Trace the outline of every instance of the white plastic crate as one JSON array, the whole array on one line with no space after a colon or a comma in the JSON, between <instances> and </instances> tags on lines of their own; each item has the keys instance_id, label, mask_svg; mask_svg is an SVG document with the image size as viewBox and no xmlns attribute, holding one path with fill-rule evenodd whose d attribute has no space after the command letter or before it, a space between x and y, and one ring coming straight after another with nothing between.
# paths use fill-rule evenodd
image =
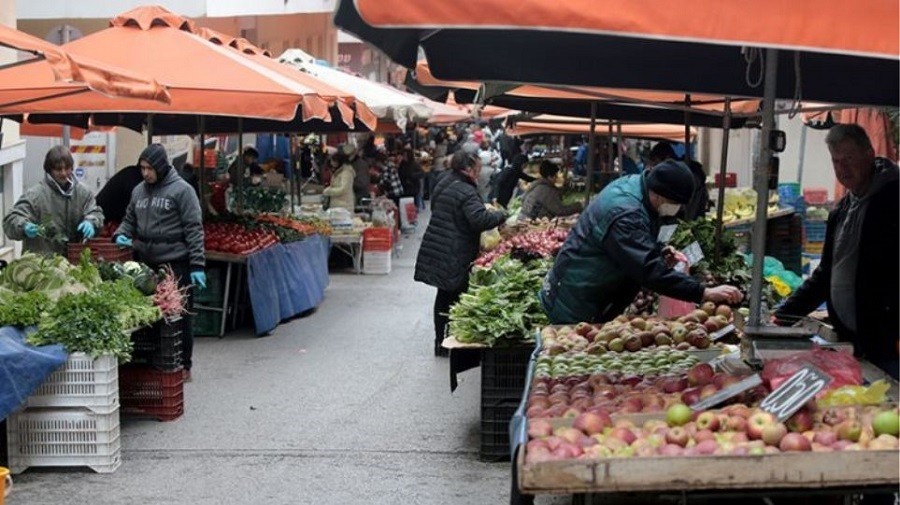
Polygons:
<instances>
[{"instance_id":1,"label":"white plastic crate","mask_svg":"<svg viewBox=\"0 0 900 505\"><path fill-rule=\"evenodd\" d=\"M363 252L363 274L389 274L391 270L391 251L371 251Z\"/></svg>"},{"instance_id":2,"label":"white plastic crate","mask_svg":"<svg viewBox=\"0 0 900 505\"><path fill-rule=\"evenodd\" d=\"M25 409L9 416L7 424L9 467L12 473L19 473L30 467L88 467L99 473L111 473L121 465L119 418L118 409L108 414L99 414L83 409Z\"/></svg>"},{"instance_id":3,"label":"white plastic crate","mask_svg":"<svg viewBox=\"0 0 900 505\"><path fill-rule=\"evenodd\" d=\"M110 413L119 407L118 360L114 356L107 354L94 359L84 353L73 353L63 365L51 374L48 378L25 402L25 407L69 407L86 408L97 413Z\"/></svg>"}]
</instances>

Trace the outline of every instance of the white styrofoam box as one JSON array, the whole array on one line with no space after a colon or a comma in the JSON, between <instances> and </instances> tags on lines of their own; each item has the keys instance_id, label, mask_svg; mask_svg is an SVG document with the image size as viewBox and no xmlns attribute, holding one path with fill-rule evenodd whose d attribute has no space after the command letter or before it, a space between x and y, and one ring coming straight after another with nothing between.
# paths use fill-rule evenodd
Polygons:
<instances>
[{"instance_id":1,"label":"white styrofoam box","mask_svg":"<svg viewBox=\"0 0 900 505\"><path fill-rule=\"evenodd\" d=\"M19 473L30 467L46 466L63 467L88 467L99 473L114 472L121 465L119 418L119 409L108 414L98 414L85 409L39 409L25 409L10 415L7 421L8 452L9 466L12 473Z\"/></svg>"},{"instance_id":2,"label":"white styrofoam box","mask_svg":"<svg viewBox=\"0 0 900 505\"><path fill-rule=\"evenodd\" d=\"M363 274L388 274L391 270L391 251L363 251Z\"/></svg>"},{"instance_id":3,"label":"white styrofoam box","mask_svg":"<svg viewBox=\"0 0 900 505\"><path fill-rule=\"evenodd\" d=\"M86 408L98 413L109 413L118 408L119 404L118 369L118 359L108 353L95 359L84 353L73 353L63 365L51 374L49 378L26 400L25 407L71 407Z\"/></svg>"}]
</instances>

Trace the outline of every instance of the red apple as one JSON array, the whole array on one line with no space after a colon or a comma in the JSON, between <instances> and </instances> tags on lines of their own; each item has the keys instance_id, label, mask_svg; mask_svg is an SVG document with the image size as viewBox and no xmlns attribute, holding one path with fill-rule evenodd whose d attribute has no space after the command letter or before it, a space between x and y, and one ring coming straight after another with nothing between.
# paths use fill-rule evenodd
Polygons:
<instances>
[{"instance_id":1,"label":"red apple","mask_svg":"<svg viewBox=\"0 0 900 505\"><path fill-rule=\"evenodd\" d=\"M715 385L711 384L707 384L702 387L700 393L700 399L702 400L707 398L713 395L718 392L718 390Z\"/></svg>"},{"instance_id":2,"label":"red apple","mask_svg":"<svg viewBox=\"0 0 900 505\"><path fill-rule=\"evenodd\" d=\"M744 443L749 441L749 438L745 432L734 432L731 437L731 441L735 443Z\"/></svg>"},{"instance_id":3,"label":"red apple","mask_svg":"<svg viewBox=\"0 0 900 505\"><path fill-rule=\"evenodd\" d=\"M719 430L720 426L720 420L718 416L715 412L708 411L700 413L695 422L697 426L700 430L709 430L710 432Z\"/></svg>"},{"instance_id":4,"label":"red apple","mask_svg":"<svg viewBox=\"0 0 900 505\"><path fill-rule=\"evenodd\" d=\"M690 439L688 432L682 427L676 426L677 427L670 428L666 435L666 442L670 444L674 444L682 447L686 446Z\"/></svg>"},{"instance_id":5,"label":"red apple","mask_svg":"<svg viewBox=\"0 0 900 505\"><path fill-rule=\"evenodd\" d=\"M813 417L810 411L806 409L801 409L787 420L786 425L789 430L793 432L802 432L810 430L813 428Z\"/></svg>"},{"instance_id":6,"label":"red apple","mask_svg":"<svg viewBox=\"0 0 900 505\"><path fill-rule=\"evenodd\" d=\"M816 432L813 441L822 445L831 446L835 444L838 440L838 436L836 432L830 430L826 431L822 430Z\"/></svg>"},{"instance_id":7,"label":"red apple","mask_svg":"<svg viewBox=\"0 0 900 505\"><path fill-rule=\"evenodd\" d=\"M684 391L688 386L688 381L686 377L670 377L663 381L662 390L666 393L674 393Z\"/></svg>"},{"instance_id":8,"label":"red apple","mask_svg":"<svg viewBox=\"0 0 900 505\"><path fill-rule=\"evenodd\" d=\"M612 425L612 422L608 414L591 412L584 412L576 417L573 423L573 427L582 431L588 435L593 435L598 433L602 433L605 428Z\"/></svg>"},{"instance_id":9,"label":"red apple","mask_svg":"<svg viewBox=\"0 0 900 505\"><path fill-rule=\"evenodd\" d=\"M719 444L714 440L705 440L698 443L694 448L697 453L701 455L709 455L714 454L717 449L719 449Z\"/></svg>"},{"instance_id":10,"label":"red apple","mask_svg":"<svg viewBox=\"0 0 900 505\"><path fill-rule=\"evenodd\" d=\"M581 430L569 427L562 427L564 428L559 428L553 433L571 444L575 444L584 434Z\"/></svg>"},{"instance_id":11,"label":"red apple","mask_svg":"<svg viewBox=\"0 0 900 505\"><path fill-rule=\"evenodd\" d=\"M592 437L587 436L583 436L578 439L577 445L583 448L591 447L598 444L597 440Z\"/></svg>"},{"instance_id":12,"label":"red apple","mask_svg":"<svg viewBox=\"0 0 900 505\"><path fill-rule=\"evenodd\" d=\"M715 434L708 429L703 429L697 431L693 437L694 441L698 443L707 440L715 440Z\"/></svg>"},{"instance_id":13,"label":"red apple","mask_svg":"<svg viewBox=\"0 0 900 505\"><path fill-rule=\"evenodd\" d=\"M715 373L713 367L707 363L701 363L693 366L687 373L687 378L689 383L694 386L702 386L710 383Z\"/></svg>"},{"instance_id":14,"label":"red apple","mask_svg":"<svg viewBox=\"0 0 900 505\"><path fill-rule=\"evenodd\" d=\"M777 420L770 414L762 411L758 411L749 418L747 432L750 439L761 439L762 433L762 429L766 426L772 424Z\"/></svg>"},{"instance_id":15,"label":"red apple","mask_svg":"<svg viewBox=\"0 0 900 505\"><path fill-rule=\"evenodd\" d=\"M548 449L555 451L565 440L560 437L556 435L551 435L553 436L548 437L544 440Z\"/></svg>"},{"instance_id":16,"label":"red apple","mask_svg":"<svg viewBox=\"0 0 900 505\"><path fill-rule=\"evenodd\" d=\"M680 397L682 402L686 405L691 405L698 402L700 399L700 387L691 387L683 391Z\"/></svg>"},{"instance_id":17,"label":"red apple","mask_svg":"<svg viewBox=\"0 0 900 505\"><path fill-rule=\"evenodd\" d=\"M573 406L574 407L569 407L562 415L563 418L574 418L581 414L581 410Z\"/></svg>"},{"instance_id":18,"label":"red apple","mask_svg":"<svg viewBox=\"0 0 900 505\"><path fill-rule=\"evenodd\" d=\"M659 453L662 456L678 457L682 456L684 452L684 448L682 446L674 444L666 444L660 448Z\"/></svg>"},{"instance_id":19,"label":"red apple","mask_svg":"<svg viewBox=\"0 0 900 505\"><path fill-rule=\"evenodd\" d=\"M787 427L782 423L776 423L769 424L764 426L761 431L761 438L767 445L778 446L788 431Z\"/></svg>"},{"instance_id":20,"label":"red apple","mask_svg":"<svg viewBox=\"0 0 900 505\"><path fill-rule=\"evenodd\" d=\"M623 440L626 444L631 445L637 438L635 434L631 430L627 428L614 428L609 434L610 437L615 437Z\"/></svg>"},{"instance_id":21,"label":"red apple","mask_svg":"<svg viewBox=\"0 0 900 505\"><path fill-rule=\"evenodd\" d=\"M753 413L751 409L746 405L742 404L733 404L725 408L726 413L732 416L737 416L741 417L745 419L749 418Z\"/></svg>"},{"instance_id":22,"label":"red apple","mask_svg":"<svg viewBox=\"0 0 900 505\"><path fill-rule=\"evenodd\" d=\"M736 415L729 416L726 425L726 429L730 431L741 432L746 432L748 427L747 419Z\"/></svg>"},{"instance_id":23,"label":"red apple","mask_svg":"<svg viewBox=\"0 0 900 505\"><path fill-rule=\"evenodd\" d=\"M787 433L781 440L778 447L782 451L789 452L810 451L812 448L810 441L804 436L798 433Z\"/></svg>"},{"instance_id":24,"label":"red apple","mask_svg":"<svg viewBox=\"0 0 900 505\"><path fill-rule=\"evenodd\" d=\"M528 422L528 435L532 438L539 438L551 436L553 431L552 425L548 421L541 419L537 419Z\"/></svg>"}]
</instances>

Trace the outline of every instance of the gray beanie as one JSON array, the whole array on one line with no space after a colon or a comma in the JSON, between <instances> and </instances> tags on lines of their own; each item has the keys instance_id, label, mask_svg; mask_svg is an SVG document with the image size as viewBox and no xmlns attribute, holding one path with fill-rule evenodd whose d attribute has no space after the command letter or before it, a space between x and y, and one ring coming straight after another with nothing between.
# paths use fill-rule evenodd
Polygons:
<instances>
[{"instance_id":1,"label":"gray beanie","mask_svg":"<svg viewBox=\"0 0 900 505\"><path fill-rule=\"evenodd\" d=\"M687 204L691 199L695 186L695 180L689 168L682 162L671 160L666 160L653 167L647 177L647 188L667 199L682 205Z\"/></svg>"},{"instance_id":2,"label":"gray beanie","mask_svg":"<svg viewBox=\"0 0 900 505\"><path fill-rule=\"evenodd\" d=\"M155 143L146 147L139 156L139 160L145 160L156 170L158 178L157 182L162 181L168 174L172 167L169 163L165 148L161 144Z\"/></svg>"}]
</instances>

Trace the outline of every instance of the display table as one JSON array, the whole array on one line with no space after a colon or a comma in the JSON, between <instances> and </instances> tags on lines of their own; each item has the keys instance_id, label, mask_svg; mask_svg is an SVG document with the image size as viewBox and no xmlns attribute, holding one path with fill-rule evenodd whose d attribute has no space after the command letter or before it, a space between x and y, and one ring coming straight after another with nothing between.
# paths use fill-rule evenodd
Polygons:
<instances>
[{"instance_id":1,"label":"display table","mask_svg":"<svg viewBox=\"0 0 900 505\"><path fill-rule=\"evenodd\" d=\"M361 233L351 233L349 234L334 234L331 238L331 244L333 248L349 256L352 260L355 273L362 274L362 265L363 239Z\"/></svg>"},{"instance_id":2,"label":"display table","mask_svg":"<svg viewBox=\"0 0 900 505\"><path fill-rule=\"evenodd\" d=\"M225 293L221 307L197 307L207 310L221 311L223 315L220 336L224 334L226 317L230 307L237 304L240 290L236 290L235 304L230 304L229 295L234 277L238 278L238 285L243 282L243 270L246 269L246 276L256 334L261 335L271 332L281 321L315 308L324 297L324 292L329 283L328 266L329 238L318 235L313 235L301 241L285 244L279 244L246 256L209 252L207 256L207 261L218 261L226 264ZM232 275L234 267L237 267L236 275Z\"/></svg>"}]
</instances>

